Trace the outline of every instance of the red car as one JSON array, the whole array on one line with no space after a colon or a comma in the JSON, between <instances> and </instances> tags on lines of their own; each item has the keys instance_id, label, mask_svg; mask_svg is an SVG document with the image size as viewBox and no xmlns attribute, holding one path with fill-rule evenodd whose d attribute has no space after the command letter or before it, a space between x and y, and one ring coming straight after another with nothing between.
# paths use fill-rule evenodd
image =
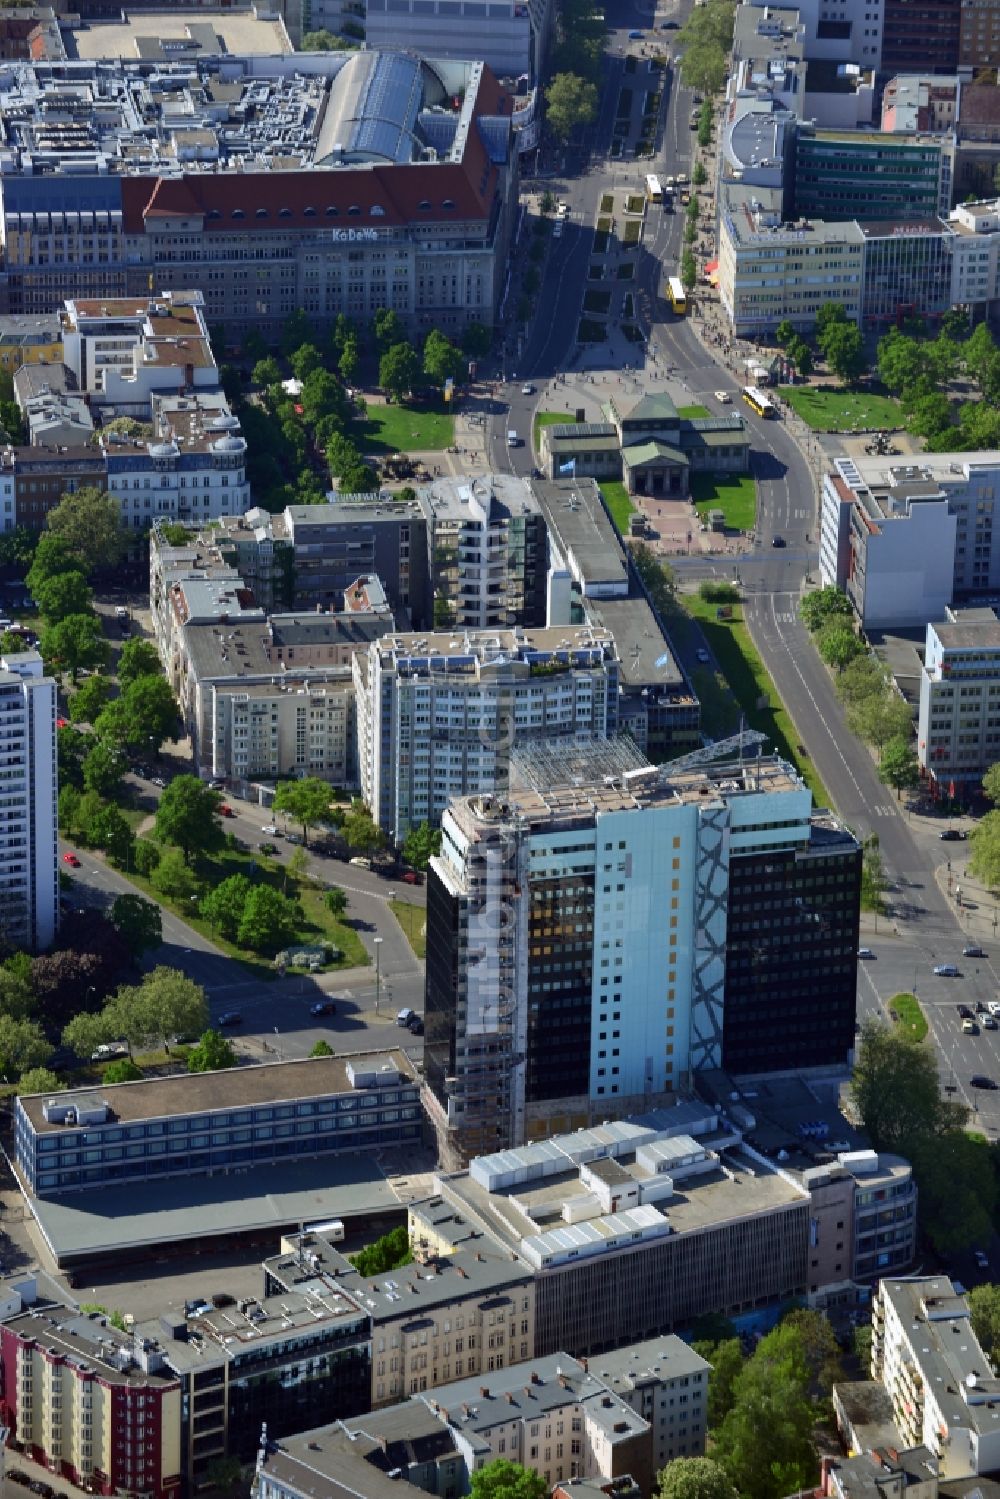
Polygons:
<instances>
[{"instance_id":1,"label":"red car","mask_svg":"<svg viewBox=\"0 0 1000 1499\"><path fill-rule=\"evenodd\" d=\"M226 818L232 818L236 815L232 808L227 804L223 803L218 808L220 815Z\"/></svg>"},{"instance_id":2,"label":"red car","mask_svg":"<svg viewBox=\"0 0 1000 1499\"><path fill-rule=\"evenodd\" d=\"M80 867L80 861L77 855L73 851L68 851L63 854L63 861L70 865L71 867L78 868Z\"/></svg>"},{"instance_id":3,"label":"red car","mask_svg":"<svg viewBox=\"0 0 1000 1499\"><path fill-rule=\"evenodd\" d=\"M418 885L422 883L422 876L419 872L412 870L407 870L402 877L403 882L413 885Z\"/></svg>"},{"instance_id":4,"label":"red car","mask_svg":"<svg viewBox=\"0 0 1000 1499\"><path fill-rule=\"evenodd\" d=\"M57 728L64 728L69 726L69 720L61 716L56 719Z\"/></svg>"}]
</instances>

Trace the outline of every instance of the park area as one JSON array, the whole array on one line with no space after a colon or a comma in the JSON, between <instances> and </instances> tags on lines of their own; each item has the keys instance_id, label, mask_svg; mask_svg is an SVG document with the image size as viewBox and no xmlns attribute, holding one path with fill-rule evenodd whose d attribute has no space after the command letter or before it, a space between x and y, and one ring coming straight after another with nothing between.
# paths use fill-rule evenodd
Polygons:
<instances>
[{"instance_id":1,"label":"park area","mask_svg":"<svg viewBox=\"0 0 1000 1499\"><path fill-rule=\"evenodd\" d=\"M914 1041L922 1041L927 1035L928 1025L917 999L912 993L904 992L895 995L889 1002L890 1015L899 1028Z\"/></svg>"},{"instance_id":2,"label":"park area","mask_svg":"<svg viewBox=\"0 0 1000 1499\"><path fill-rule=\"evenodd\" d=\"M903 410L895 398L858 389L800 385L780 387L779 394L799 417L814 431L847 432L898 429L904 426Z\"/></svg>"},{"instance_id":3,"label":"park area","mask_svg":"<svg viewBox=\"0 0 1000 1499\"><path fill-rule=\"evenodd\" d=\"M431 404L381 404L369 399L366 417L355 425L356 441L363 452L374 454L402 452L406 453L440 451L452 446L454 439L454 419L449 410Z\"/></svg>"},{"instance_id":4,"label":"park area","mask_svg":"<svg viewBox=\"0 0 1000 1499\"><path fill-rule=\"evenodd\" d=\"M710 511L718 509L723 512L727 530L746 532L754 528L756 517L756 485L753 476L747 474L725 475L691 474L691 494L700 520L707 523Z\"/></svg>"}]
</instances>

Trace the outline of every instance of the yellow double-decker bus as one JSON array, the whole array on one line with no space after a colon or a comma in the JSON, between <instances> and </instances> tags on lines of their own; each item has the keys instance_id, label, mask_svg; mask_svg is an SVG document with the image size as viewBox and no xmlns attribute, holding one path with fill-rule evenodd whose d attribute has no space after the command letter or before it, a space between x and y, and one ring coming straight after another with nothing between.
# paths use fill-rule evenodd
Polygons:
<instances>
[{"instance_id":1,"label":"yellow double-decker bus","mask_svg":"<svg viewBox=\"0 0 1000 1499\"><path fill-rule=\"evenodd\" d=\"M659 177L653 174L647 174L645 178L645 192L646 198L649 203L663 203L663 190Z\"/></svg>"},{"instance_id":2,"label":"yellow double-decker bus","mask_svg":"<svg viewBox=\"0 0 1000 1499\"><path fill-rule=\"evenodd\" d=\"M745 402L760 416L766 419L772 419L777 417L777 408L772 398L764 391L757 387L751 386L743 389L742 395Z\"/></svg>"},{"instance_id":3,"label":"yellow double-decker bus","mask_svg":"<svg viewBox=\"0 0 1000 1499\"><path fill-rule=\"evenodd\" d=\"M687 299L682 281L677 277L669 277L667 284L667 293L673 313L678 316L686 315L687 305Z\"/></svg>"}]
</instances>

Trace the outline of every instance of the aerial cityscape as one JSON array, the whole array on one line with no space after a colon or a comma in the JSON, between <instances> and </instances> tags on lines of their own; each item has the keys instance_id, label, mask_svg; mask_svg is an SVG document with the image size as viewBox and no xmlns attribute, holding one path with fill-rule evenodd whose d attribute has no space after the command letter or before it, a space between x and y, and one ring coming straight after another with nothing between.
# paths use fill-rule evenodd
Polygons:
<instances>
[{"instance_id":1,"label":"aerial cityscape","mask_svg":"<svg viewBox=\"0 0 1000 1499\"><path fill-rule=\"evenodd\" d=\"M0 7L0 1496L83 1499L1000 1499L1000 528L1000 0L195 0L25 4Z\"/></svg>"}]
</instances>

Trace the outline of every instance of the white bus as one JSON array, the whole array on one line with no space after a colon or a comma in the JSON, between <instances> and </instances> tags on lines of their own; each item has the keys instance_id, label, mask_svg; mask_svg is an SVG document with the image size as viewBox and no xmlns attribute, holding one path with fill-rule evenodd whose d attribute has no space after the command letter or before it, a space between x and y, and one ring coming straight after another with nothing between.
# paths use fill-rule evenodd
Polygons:
<instances>
[{"instance_id":1,"label":"white bus","mask_svg":"<svg viewBox=\"0 0 1000 1499\"><path fill-rule=\"evenodd\" d=\"M647 174L645 178L645 192L648 203L663 203L663 191L659 178L653 174Z\"/></svg>"}]
</instances>

